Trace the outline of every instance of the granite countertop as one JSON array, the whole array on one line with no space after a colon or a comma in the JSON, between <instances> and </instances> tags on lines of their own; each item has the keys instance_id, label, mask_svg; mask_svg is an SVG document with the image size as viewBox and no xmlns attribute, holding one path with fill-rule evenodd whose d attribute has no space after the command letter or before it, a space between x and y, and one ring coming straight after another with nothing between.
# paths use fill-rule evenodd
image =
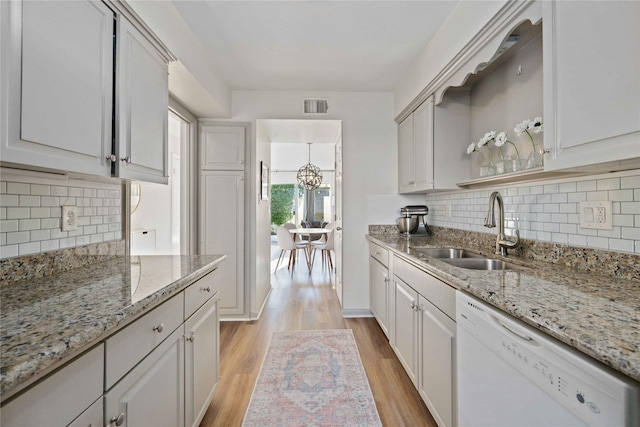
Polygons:
<instances>
[{"instance_id":1,"label":"granite countertop","mask_svg":"<svg viewBox=\"0 0 640 427\"><path fill-rule=\"evenodd\" d=\"M197 255L193 256L136 256L111 258L107 261L73 269L56 275L9 283L1 283L0 288L0 396L4 400L81 353L149 310L178 293L188 285L213 270L227 256L223 255Z\"/></svg>"},{"instance_id":2,"label":"granite countertop","mask_svg":"<svg viewBox=\"0 0 640 427\"><path fill-rule=\"evenodd\" d=\"M640 282L621 278L584 272L550 263L509 257L504 259L528 268L510 270L490 271L473 270L455 267L440 260L417 253L413 248L428 247L451 247L465 249L454 242L428 237L404 237L397 234L367 235L368 240L383 246L454 287L465 291L481 299L636 380L640 381ZM500 258L486 251L483 255Z\"/></svg>"}]
</instances>

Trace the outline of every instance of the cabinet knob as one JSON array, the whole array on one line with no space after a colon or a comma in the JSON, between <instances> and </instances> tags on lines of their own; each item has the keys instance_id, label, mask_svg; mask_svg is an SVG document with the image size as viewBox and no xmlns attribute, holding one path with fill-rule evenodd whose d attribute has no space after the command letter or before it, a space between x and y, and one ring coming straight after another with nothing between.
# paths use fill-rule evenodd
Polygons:
<instances>
[{"instance_id":1,"label":"cabinet knob","mask_svg":"<svg viewBox=\"0 0 640 427\"><path fill-rule=\"evenodd\" d=\"M191 342L193 343L195 340L195 334L192 333L191 336L186 338L186 341Z\"/></svg>"},{"instance_id":2,"label":"cabinet knob","mask_svg":"<svg viewBox=\"0 0 640 427\"><path fill-rule=\"evenodd\" d=\"M161 323L158 325L153 327L153 331L160 333L163 331L164 327L163 323Z\"/></svg>"},{"instance_id":3,"label":"cabinet knob","mask_svg":"<svg viewBox=\"0 0 640 427\"><path fill-rule=\"evenodd\" d=\"M414 311L416 311L417 307L415 303L416 302L412 302L410 307L412 307L410 308Z\"/></svg>"},{"instance_id":4,"label":"cabinet knob","mask_svg":"<svg viewBox=\"0 0 640 427\"><path fill-rule=\"evenodd\" d=\"M544 149L543 152L544 154L548 154L552 151L551 150L547 148L548 149Z\"/></svg>"},{"instance_id":5,"label":"cabinet knob","mask_svg":"<svg viewBox=\"0 0 640 427\"><path fill-rule=\"evenodd\" d=\"M385 277L384 280L385 283L387 283L391 280L387 277Z\"/></svg>"},{"instance_id":6,"label":"cabinet knob","mask_svg":"<svg viewBox=\"0 0 640 427\"><path fill-rule=\"evenodd\" d=\"M117 417L112 417L110 420L109 425L115 424L116 426L120 426L124 423L125 419L125 415L124 413L120 413Z\"/></svg>"},{"instance_id":7,"label":"cabinet knob","mask_svg":"<svg viewBox=\"0 0 640 427\"><path fill-rule=\"evenodd\" d=\"M211 292L211 288L208 286L204 288L202 288L202 291L209 292Z\"/></svg>"},{"instance_id":8,"label":"cabinet knob","mask_svg":"<svg viewBox=\"0 0 640 427\"><path fill-rule=\"evenodd\" d=\"M126 156L128 157L126 157L120 159L126 163L126 164L130 164L131 162L130 157Z\"/></svg>"},{"instance_id":9,"label":"cabinet knob","mask_svg":"<svg viewBox=\"0 0 640 427\"><path fill-rule=\"evenodd\" d=\"M106 157L107 160L111 162L112 162L112 163L117 161L117 158L115 154L111 154L110 156Z\"/></svg>"}]
</instances>

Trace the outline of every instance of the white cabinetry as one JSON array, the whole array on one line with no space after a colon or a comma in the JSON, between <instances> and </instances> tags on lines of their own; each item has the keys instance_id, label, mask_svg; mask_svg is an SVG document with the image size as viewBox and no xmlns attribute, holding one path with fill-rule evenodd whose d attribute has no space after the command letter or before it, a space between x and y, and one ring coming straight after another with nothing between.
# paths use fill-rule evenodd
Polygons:
<instances>
[{"instance_id":1,"label":"white cabinetry","mask_svg":"<svg viewBox=\"0 0 640 427\"><path fill-rule=\"evenodd\" d=\"M244 170L245 156L245 127L201 124L200 129L200 167L204 170Z\"/></svg>"},{"instance_id":2,"label":"white cabinetry","mask_svg":"<svg viewBox=\"0 0 640 427\"><path fill-rule=\"evenodd\" d=\"M399 125L398 133L399 155L399 193L408 193L424 191L433 188L433 97L430 97Z\"/></svg>"},{"instance_id":3,"label":"white cabinetry","mask_svg":"<svg viewBox=\"0 0 640 427\"><path fill-rule=\"evenodd\" d=\"M84 427L88 425L95 427L105 425L102 421L102 386L104 367L104 346L101 344L78 358L54 374L48 377L27 391L2 406L0 413L0 424L5 427L23 426L68 425L78 425L82 421ZM100 411L96 411L96 405L100 407Z\"/></svg>"},{"instance_id":4,"label":"white cabinetry","mask_svg":"<svg viewBox=\"0 0 640 427\"><path fill-rule=\"evenodd\" d=\"M455 311L455 290L437 279L400 258L393 258L395 297L395 341L392 345L399 359L439 426L457 426L456 413L456 336Z\"/></svg>"},{"instance_id":5,"label":"white cabinetry","mask_svg":"<svg viewBox=\"0 0 640 427\"><path fill-rule=\"evenodd\" d=\"M200 195L199 246L200 254L227 254L227 259L219 269L221 287L219 308L221 318L246 318L247 312L245 281L246 256L245 231L245 193L248 186L245 177L245 163L247 126L240 124L201 122L200 127Z\"/></svg>"},{"instance_id":6,"label":"white cabinetry","mask_svg":"<svg viewBox=\"0 0 640 427\"><path fill-rule=\"evenodd\" d=\"M370 288L371 310L384 333L389 337L389 299L388 295L390 291L390 281L388 263L388 251L373 243L369 243L370 259L370 267L369 271L370 283Z\"/></svg>"},{"instance_id":7,"label":"white cabinetry","mask_svg":"<svg viewBox=\"0 0 640 427\"><path fill-rule=\"evenodd\" d=\"M544 63L545 85L544 96L545 146L550 152L545 158L545 170L563 169L608 162L618 162L633 158L635 167L640 166L640 4L636 1L578 1L572 2L550 1L543 2L544 36Z\"/></svg>"},{"instance_id":8,"label":"white cabinetry","mask_svg":"<svg viewBox=\"0 0 640 427\"><path fill-rule=\"evenodd\" d=\"M416 291L397 277L394 278L395 296L395 325L396 329L395 338L396 339L394 349L400 361L413 383L417 386L418 374L418 348L419 344L418 325L418 314L417 310L418 300L418 295Z\"/></svg>"},{"instance_id":9,"label":"white cabinetry","mask_svg":"<svg viewBox=\"0 0 640 427\"><path fill-rule=\"evenodd\" d=\"M217 298L212 298L185 322L185 425L189 427L197 427L206 413L219 380L219 329L218 302Z\"/></svg>"},{"instance_id":10,"label":"white cabinetry","mask_svg":"<svg viewBox=\"0 0 640 427\"><path fill-rule=\"evenodd\" d=\"M105 395L105 423L110 426L156 426L177 427L184 426L184 361L183 326L181 326L147 356L109 391Z\"/></svg>"},{"instance_id":11,"label":"white cabinetry","mask_svg":"<svg viewBox=\"0 0 640 427\"><path fill-rule=\"evenodd\" d=\"M114 13L101 2L82 0L78 1L18 2L0 2L2 68L0 73L1 95L0 103L1 155L3 162L31 165L42 168L59 169L110 177L111 167L107 158L111 153L112 138L113 36Z\"/></svg>"},{"instance_id":12,"label":"white cabinetry","mask_svg":"<svg viewBox=\"0 0 640 427\"><path fill-rule=\"evenodd\" d=\"M118 145L116 167L116 175L123 178L167 183L167 168L168 76L168 66L165 60L143 34L125 19L121 18L118 21L118 44L117 56L118 60L117 81L118 111Z\"/></svg>"},{"instance_id":13,"label":"white cabinetry","mask_svg":"<svg viewBox=\"0 0 640 427\"><path fill-rule=\"evenodd\" d=\"M455 387L456 381L456 373L454 363L456 359L456 323L421 295L418 302L420 310L421 350L420 364L421 368L418 383L418 390L438 425L443 426L449 426L458 425L454 421L456 417L456 391Z\"/></svg>"}]
</instances>

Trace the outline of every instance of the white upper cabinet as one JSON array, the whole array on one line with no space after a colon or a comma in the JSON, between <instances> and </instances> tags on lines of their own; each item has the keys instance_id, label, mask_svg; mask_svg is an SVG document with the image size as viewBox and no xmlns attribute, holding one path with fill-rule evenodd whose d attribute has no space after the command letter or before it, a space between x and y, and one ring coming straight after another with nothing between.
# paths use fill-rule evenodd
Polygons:
<instances>
[{"instance_id":1,"label":"white upper cabinet","mask_svg":"<svg viewBox=\"0 0 640 427\"><path fill-rule=\"evenodd\" d=\"M430 97L398 126L399 170L399 193L409 193L426 191L433 188L433 97Z\"/></svg>"},{"instance_id":2,"label":"white upper cabinet","mask_svg":"<svg viewBox=\"0 0 640 427\"><path fill-rule=\"evenodd\" d=\"M168 76L168 64L142 33L126 20L118 19L118 69L117 73L118 89L118 148L116 166L116 175L123 178L167 183L167 166Z\"/></svg>"},{"instance_id":3,"label":"white upper cabinet","mask_svg":"<svg viewBox=\"0 0 640 427\"><path fill-rule=\"evenodd\" d=\"M545 79L544 106L545 129L544 134L545 148L550 151L545 158L545 170L553 170L609 163L609 170L620 166L609 162L623 162L640 167L640 3L636 1L555 1L543 2L544 68Z\"/></svg>"},{"instance_id":4,"label":"white upper cabinet","mask_svg":"<svg viewBox=\"0 0 640 427\"><path fill-rule=\"evenodd\" d=\"M112 136L113 38L114 13L101 2L80 0L76 1L16 2L0 2L1 36L1 81L2 93L0 105L1 155L3 162L106 176L112 171L107 157L111 154Z\"/></svg>"},{"instance_id":5,"label":"white upper cabinet","mask_svg":"<svg viewBox=\"0 0 640 427\"><path fill-rule=\"evenodd\" d=\"M200 164L201 170L244 170L245 156L245 128L238 126L229 126L200 124Z\"/></svg>"}]
</instances>

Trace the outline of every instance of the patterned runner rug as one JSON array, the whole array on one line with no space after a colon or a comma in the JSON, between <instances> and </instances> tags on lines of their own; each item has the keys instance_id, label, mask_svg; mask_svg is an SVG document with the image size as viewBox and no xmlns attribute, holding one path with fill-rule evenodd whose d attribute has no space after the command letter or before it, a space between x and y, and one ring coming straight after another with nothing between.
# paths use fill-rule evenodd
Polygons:
<instances>
[{"instance_id":1,"label":"patterned runner rug","mask_svg":"<svg viewBox=\"0 0 640 427\"><path fill-rule=\"evenodd\" d=\"M243 427L286 426L290 427L307 426L382 426L353 335L352 330L324 330L322 331L299 331L275 332L272 337L261 368L243 423Z\"/></svg>"}]
</instances>

